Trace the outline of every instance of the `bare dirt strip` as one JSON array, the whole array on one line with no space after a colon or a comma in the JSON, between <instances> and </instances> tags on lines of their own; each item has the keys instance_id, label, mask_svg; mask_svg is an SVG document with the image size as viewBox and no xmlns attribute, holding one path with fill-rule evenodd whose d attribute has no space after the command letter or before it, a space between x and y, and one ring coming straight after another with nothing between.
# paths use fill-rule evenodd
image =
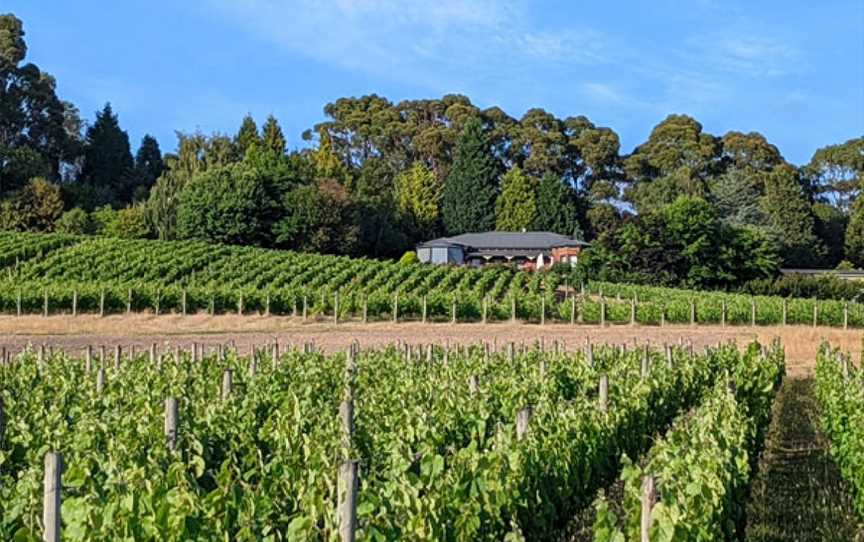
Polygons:
<instances>
[{"instance_id":1,"label":"bare dirt strip","mask_svg":"<svg viewBox=\"0 0 864 542\"><path fill-rule=\"evenodd\" d=\"M463 344L485 341L500 345L511 342L531 344L538 339L550 344L555 340L563 341L567 349L574 349L584 344L586 338L602 343L655 344L692 340L696 348L731 340L744 344L756 338L765 343L779 336L786 348L788 375L793 376L810 376L812 372L819 343L824 339L853 353L856 362L860 360L863 332L859 330L800 326L733 327L707 326L646 326L614 325L602 327L594 325L499 323L490 324L401 322L347 323L305 322L289 317L219 315L215 316L200 314L187 316L173 315L131 314L102 317L93 315L21 316L0 316L0 347L19 349L29 343L50 345L70 351L89 345L117 345L147 347L153 342L172 346L187 346L193 343L212 345L233 340L242 354L255 345L277 338L281 343L300 344L311 341L327 352L344 349L355 339L364 347L381 346L401 340L413 343L440 343Z\"/></svg>"}]
</instances>

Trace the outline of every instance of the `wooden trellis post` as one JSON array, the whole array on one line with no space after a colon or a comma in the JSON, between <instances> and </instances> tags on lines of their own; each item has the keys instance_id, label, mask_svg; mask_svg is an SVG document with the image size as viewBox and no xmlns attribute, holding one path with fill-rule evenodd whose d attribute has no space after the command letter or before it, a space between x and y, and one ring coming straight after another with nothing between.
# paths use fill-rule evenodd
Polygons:
<instances>
[{"instance_id":1,"label":"wooden trellis post","mask_svg":"<svg viewBox=\"0 0 864 542\"><path fill-rule=\"evenodd\" d=\"M266 294L265 303L265 316L269 317L271 314L271 296L269 292Z\"/></svg>"},{"instance_id":2,"label":"wooden trellis post","mask_svg":"<svg viewBox=\"0 0 864 542\"><path fill-rule=\"evenodd\" d=\"M488 298L484 297L481 302L481 313L482 323L485 324L487 323L487 299Z\"/></svg>"},{"instance_id":3,"label":"wooden trellis post","mask_svg":"<svg viewBox=\"0 0 864 542\"><path fill-rule=\"evenodd\" d=\"M660 327L665 327L666 321L666 306L662 304L661 303L660 312Z\"/></svg>"},{"instance_id":4,"label":"wooden trellis post","mask_svg":"<svg viewBox=\"0 0 864 542\"><path fill-rule=\"evenodd\" d=\"M631 326L636 324L636 313L637 309L636 300L635 294L634 296L631 300L630 321Z\"/></svg>"},{"instance_id":5,"label":"wooden trellis post","mask_svg":"<svg viewBox=\"0 0 864 542\"><path fill-rule=\"evenodd\" d=\"M608 411L608 375L604 374L600 376L599 385L599 406L600 410L604 413Z\"/></svg>"},{"instance_id":6,"label":"wooden trellis post","mask_svg":"<svg viewBox=\"0 0 864 542\"><path fill-rule=\"evenodd\" d=\"M593 344L589 341L586 346L586 354L587 360L589 367L594 367L595 362L594 355L594 349Z\"/></svg>"},{"instance_id":7,"label":"wooden trellis post","mask_svg":"<svg viewBox=\"0 0 864 542\"><path fill-rule=\"evenodd\" d=\"M0 395L0 445L2 445L4 437L5 431L5 422L4 401L2 395ZM5 358L5 350L3 358ZM5 363L5 359L2 361Z\"/></svg>"},{"instance_id":8,"label":"wooden trellis post","mask_svg":"<svg viewBox=\"0 0 864 542\"><path fill-rule=\"evenodd\" d=\"M393 304L393 322L396 323L398 322L398 316L399 306L398 301L399 301L398 297L398 293L396 293L395 295L394 293Z\"/></svg>"},{"instance_id":9,"label":"wooden trellis post","mask_svg":"<svg viewBox=\"0 0 864 542\"><path fill-rule=\"evenodd\" d=\"M62 486L61 479L63 467L62 454L55 452L50 452L45 455L43 490L43 542L59 542L61 534L61 490Z\"/></svg>"},{"instance_id":10,"label":"wooden trellis post","mask_svg":"<svg viewBox=\"0 0 864 542\"><path fill-rule=\"evenodd\" d=\"M511 324L515 324L516 322L517 309L516 302L516 298L514 293L512 296L511 294Z\"/></svg>"},{"instance_id":11,"label":"wooden trellis post","mask_svg":"<svg viewBox=\"0 0 864 542\"><path fill-rule=\"evenodd\" d=\"M696 324L696 307L695 302L692 298L689 303L690 313L690 325L692 326Z\"/></svg>"},{"instance_id":12,"label":"wooden trellis post","mask_svg":"<svg viewBox=\"0 0 864 542\"><path fill-rule=\"evenodd\" d=\"M640 542L650 542L649 534L652 521L651 516L654 503L656 499L655 483L653 475L643 476L641 488L641 507L640 530Z\"/></svg>"},{"instance_id":13,"label":"wooden trellis post","mask_svg":"<svg viewBox=\"0 0 864 542\"><path fill-rule=\"evenodd\" d=\"M16 312L17 316L20 317L22 313L22 293L20 289L17 291L16 304Z\"/></svg>"},{"instance_id":14,"label":"wooden trellis post","mask_svg":"<svg viewBox=\"0 0 864 542\"><path fill-rule=\"evenodd\" d=\"M844 330L848 329L849 311L848 303L844 303L843 312L843 328Z\"/></svg>"},{"instance_id":15,"label":"wooden trellis post","mask_svg":"<svg viewBox=\"0 0 864 542\"><path fill-rule=\"evenodd\" d=\"M601 297L600 306L600 326L605 326L606 324L606 303L605 299Z\"/></svg>"},{"instance_id":16,"label":"wooden trellis post","mask_svg":"<svg viewBox=\"0 0 864 542\"><path fill-rule=\"evenodd\" d=\"M517 440L523 440L528 431L533 411L531 406L525 406L517 412L516 423L516 430Z\"/></svg>"},{"instance_id":17,"label":"wooden trellis post","mask_svg":"<svg viewBox=\"0 0 864 542\"><path fill-rule=\"evenodd\" d=\"M164 433L169 450L175 450L176 448L178 436L178 404L177 399L173 397L170 397L165 400L164 425Z\"/></svg>"},{"instance_id":18,"label":"wooden trellis post","mask_svg":"<svg viewBox=\"0 0 864 542\"><path fill-rule=\"evenodd\" d=\"M541 296L540 324L545 326L546 308L546 300L545 296Z\"/></svg>"},{"instance_id":19,"label":"wooden trellis post","mask_svg":"<svg viewBox=\"0 0 864 542\"><path fill-rule=\"evenodd\" d=\"M244 300L242 292L239 296L238 303L238 315L243 315L244 309Z\"/></svg>"},{"instance_id":20,"label":"wooden trellis post","mask_svg":"<svg viewBox=\"0 0 864 542\"><path fill-rule=\"evenodd\" d=\"M362 316L363 322L364 324L368 323L368 296L364 293L363 299Z\"/></svg>"},{"instance_id":21,"label":"wooden trellis post","mask_svg":"<svg viewBox=\"0 0 864 542\"><path fill-rule=\"evenodd\" d=\"M650 367L649 346L646 344L644 347L642 360L641 363L641 377L643 380L647 379L650 373Z\"/></svg>"},{"instance_id":22,"label":"wooden trellis post","mask_svg":"<svg viewBox=\"0 0 864 542\"><path fill-rule=\"evenodd\" d=\"M470 375L468 384L469 391L473 396L478 392L479 388L479 383L477 375Z\"/></svg>"},{"instance_id":23,"label":"wooden trellis post","mask_svg":"<svg viewBox=\"0 0 864 542\"><path fill-rule=\"evenodd\" d=\"M126 309L127 314L130 314L132 310L132 303L133 293L131 288L128 289L127 302L127 311ZM158 313L158 309L157 307L157 311Z\"/></svg>"},{"instance_id":24,"label":"wooden trellis post","mask_svg":"<svg viewBox=\"0 0 864 542\"><path fill-rule=\"evenodd\" d=\"M43 317L47 317L49 313L49 301L47 288L46 288L44 289L43 290L44 297L43 310Z\"/></svg>"},{"instance_id":25,"label":"wooden trellis post","mask_svg":"<svg viewBox=\"0 0 864 542\"><path fill-rule=\"evenodd\" d=\"M427 323L427 296L423 294L422 301L422 323Z\"/></svg>"},{"instance_id":26,"label":"wooden trellis post","mask_svg":"<svg viewBox=\"0 0 864 542\"><path fill-rule=\"evenodd\" d=\"M233 383L233 373L231 369L226 369L223 373L222 385L221 390L221 399L224 401L228 399L232 391Z\"/></svg>"},{"instance_id":27,"label":"wooden trellis post","mask_svg":"<svg viewBox=\"0 0 864 542\"><path fill-rule=\"evenodd\" d=\"M339 321L339 296L338 292L334 292L334 306L333 321L334 325L337 325Z\"/></svg>"},{"instance_id":28,"label":"wooden trellis post","mask_svg":"<svg viewBox=\"0 0 864 542\"><path fill-rule=\"evenodd\" d=\"M455 296L452 300L451 305L451 323L456 325L457 321L457 308Z\"/></svg>"},{"instance_id":29,"label":"wooden trellis post","mask_svg":"<svg viewBox=\"0 0 864 542\"><path fill-rule=\"evenodd\" d=\"M96 379L96 390L98 395L101 395L104 389L105 381L105 372L104 368L100 368L97 372Z\"/></svg>"},{"instance_id":30,"label":"wooden trellis post","mask_svg":"<svg viewBox=\"0 0 864 542\"><path fill-rule=\"evenodd\" d=\"M576 321L576 300L575 296L571 296L570 301L571 299L570 316L570 321L571 325L575 325Z\"/></svg>"},{"instance_id":31,"label":"wooden trellis post","mask_svg":"<svg viewBox=\"0 0 864 542\"><path fill-rule=\"evenodd\" d=\"M817 327L818 323L818 303L815 299L814 301L813 310L813 327Z\"/></svg>"},{"instance_id":32,"label":"wooden trellis post","mask_svg":"<svg viewBox=\"0 0 864 542\"><path fill-rule=\"evenodd\" d=\"M182 316L186 316L187 314L187 293L186 289L183 289L182 293L181 304L181 310Z\"/></svg>"},{"instance_id":33,"label":"wooden trellis post","mask_svg":"<svg viewBox=\"0 0 864 542\"><path fill-rule=\"evenodd\" d=\"M77 288L73 290L72 309L72 315L73 317L77 316L78 294Z\"/></svg>"},{"instance_id":34,"label":"wooden trellis post","mask_svg":"<svg viewBox=\"0 0 864 542\"><path fill-rule=\"evenodd\" d=\"M782 325L785 326L787 325L788 315L788 299L784 297L782 305Z\"/></svg>"},{"instance_id":35,"label":"wooden trellis post","mask_svg":"<svg viewBox=\"0 0 864 542\"><path fill-rule=\"evenodd\" d=\"M308 298L306 294L303 295L302 304L302 318L305 323L308 319Z\"/></svg>"},{"instance_id":36,"label":"wooden trellis post","mask_svg":"<svg viewBox=\"0 0 864 542\"><path fill-rule=\"evenodd\" d=\"M726 301L724 298L721 302L721 326L725 327L726 326L727 314L727 306Z\"/></svg>"},{"instance_id":37,"label":"wooden trellis post","mask_svg":"<svg viewBox=\"0 0 864 542\"><path fill-rule=\"evenodd\" d=\"M104 317L105 311L105 292L104 287L100 292L99 311L99 315L100 317Z\"/></svg>"},{"instance_id":38,"label":"wooden trellis post","mask_svg":"<svg viewBox=\"0 0 864 542\"><path fill-rule=\"evenodd\" d=\"M756 318L757 312L756 303L755 299L751 299L751 326L754 327L756 326Z\"/></svg>"},{"instance_id":39,"label":"wooden trellis post","mask_svg":"<svg viewBox=\"0 0 864 542\"><path fill-rule=\"evenodd\" d=\"M341 542L354 542L356 534L356 503L358 487L358 461L354 460L346 460L341 464L339 474L338 494L339 510L339 529Z\"/></svg>"}]
</instances>

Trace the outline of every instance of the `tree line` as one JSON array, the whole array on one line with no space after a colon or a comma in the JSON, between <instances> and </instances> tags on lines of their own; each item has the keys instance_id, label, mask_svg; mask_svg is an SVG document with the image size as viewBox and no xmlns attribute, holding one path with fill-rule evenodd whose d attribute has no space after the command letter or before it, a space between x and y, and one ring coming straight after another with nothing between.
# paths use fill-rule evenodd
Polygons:
<instances>
[{"instance_id":1,"label":"tree line","mask_svg":"<svg viewBox=\"0 0 864 542\"><path fill-rule=\"evenodd\" d=\"M705 132L698 121L686 115L669 115L630 154L622 153L618 134L581 116L559 118L538 107L515 119L497 107L481 109L461 94L395 103L378 95L342 98L324 106L325 120L301 134L304 142L290 149L278 121L270 115L261 126L247 114L235 134L178 133L177 149L163 155L155 138L144 136L135 154L117 116L108 104L87 124L74 106L58 98L53 77L27 62L23 25L14 15L0 16L0 229L52 231L166 239L192 239L339 254L390 257L401 255L418 241L470 231L526 229L552 231L589 240L593 246L584 263L586 273L608 280L724 287L776 274L778 267L818 267L864 265L864 201L857 198L864 165L864 136L821 148L804 167L790 164L762 134L732 131L720 136Z\"/></svg>"}]
</instances>

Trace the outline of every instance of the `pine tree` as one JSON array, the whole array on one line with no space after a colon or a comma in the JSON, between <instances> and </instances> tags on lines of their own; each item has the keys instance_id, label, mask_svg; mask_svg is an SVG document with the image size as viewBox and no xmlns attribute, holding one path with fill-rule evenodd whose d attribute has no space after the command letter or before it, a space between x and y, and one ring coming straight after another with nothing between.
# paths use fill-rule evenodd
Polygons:
<instances>
[{"instance_id":1,"label":"pine tree","mask_svg":"<svg viewBox=\"0 0 864 542\"><path fill-rule=\"evenodd\" d=\"M551 173L547 173L541 180L537 192L537 211L533 228L538 231L549 231L582 239L584 235L578 220L578 209L574 191L563 183L560 178Z\"/></svg>"},{"instance_id":2,"label":"pine tree","mask_svg":"<svg viewBox=\"0 0 864 542\"><path fill-rule=\"evenodd\" d=\"M796 170L789 165L782 165L775 168L765 179L765 193L760 202L769 226L769 231L779 244L784 261L783 264L788 267L809 267L817 264L825 257L825 248L815 234L815 223L810 204L802 189Z\"/></svg>"},{"instance_id":3,"label":"pine tree","mask_svg":"<svg viewBox=\"0 0 864 542\"><path fill-rule=\"evenodd\" d=\"M491 230L495 225L495 207L498 190L498 182L499 166L490 151L490 145L479 119L473 118L467 122L457 143L453 165L444 188L442 199L442 213L444 224L449 234L455 234Z\"/></svg>"},{"instance_id":4,"label":"pine tree","mask_svg":"<svg viewBox=\"0 0 864 542\"><path fill-rule=\"evenodd\" d=\"M156 180L162 173L165 168L160 148L156 139L149 135L145 135L136 154L135 161L135 168L136 192L149 190L154 185Z\"/></svg>"},{"instance_id":5,"label":"pine tree","mask_svg":"<svg viewBox=\"0 0 864 542\"><path fill-rule=\"evenodd\" d=\"M261 138L259 134L257 126L254 120L250 114L247 114L244 118L237 134L234 139L234 144L240 157L244 157L250 146L254 143L261 143Z\"/></svg>"},{"instance_id":6,"label":"pine tree","mask_svg":"<svg viewBox=\"0 0 864 542\"><path fill-rule=\"evenodd\" d=\"M102 111L97 113L95 123L87 129L81 178L92 194L91 205L97 206L109 203L121 205L132 200L134 189L134 183L130 182L134 165L127 133L120 128L118 120L109 103L105 105Z\"/></svg>"},{"instance_id":7,"label":"pine tree","mask_svg":"<svg viewBox=\"0 0 864 542\"><path fill-rule=\"evenodd\" d=\"M262 138L264 148L280 156L284 155L286 147L286 142L281 128L278 122L274 116L269 115L262 129Z\"/></svg>"},{"instance_id":8,"label":"pine tree","mask_svg":"<svg viewBox=\"0 0 864 542\"><path fill-rule=\"evenodd\" d=\"M534 181L523 173L519 167L513 167L502 177L501 190L496 202L496 229L500 231L517 231L526 230L532 227L536 220L537 208Z\"/></svg>"}]
</instances>

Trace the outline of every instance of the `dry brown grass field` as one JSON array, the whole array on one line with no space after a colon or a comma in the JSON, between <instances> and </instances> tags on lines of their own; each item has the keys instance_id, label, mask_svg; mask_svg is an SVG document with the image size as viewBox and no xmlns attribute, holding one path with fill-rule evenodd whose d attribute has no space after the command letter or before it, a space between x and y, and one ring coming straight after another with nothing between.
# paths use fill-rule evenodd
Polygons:
<instances>
[{"instance_id":1,"label":"dry brown grass field","mask_svg":"<svg viewBox=\"0 0 864 542\"><path fill-rule=\"evenodd\" d=\"M731 339L743 344L755 339L765 342L779 336L786 348L788 375L805 377L811 375L819 342L824 339L853 353L856 362L860 359L863 331L822 327L792 326L745 327L741 326L668 326L664 327L619 325L605 326L554 324L456 324L405 322L396 324L389 322L360 323L304 322L287 317L219 315L213 316L202 314L187 316L172 315L130 314L100 318L93 315L22 316L0 316L0 346L19 348L29 343L43 343L70 350L88 345L137 345L143 347L153 342L184 346L193 343L213 344L233 340L242 353L253 345L277 338L280 342L296 344L313 341L326 352L343 349L355 339L364 347L380 346L401 340L413 343L444 342L455 344L483 341L501 345L511 342L531 344L538 339L550 344L555 340L562 341L567 349L576 349L588 339L600 343L657 344L691 340L697 348Z\"/></svg>"}]
</instances>

